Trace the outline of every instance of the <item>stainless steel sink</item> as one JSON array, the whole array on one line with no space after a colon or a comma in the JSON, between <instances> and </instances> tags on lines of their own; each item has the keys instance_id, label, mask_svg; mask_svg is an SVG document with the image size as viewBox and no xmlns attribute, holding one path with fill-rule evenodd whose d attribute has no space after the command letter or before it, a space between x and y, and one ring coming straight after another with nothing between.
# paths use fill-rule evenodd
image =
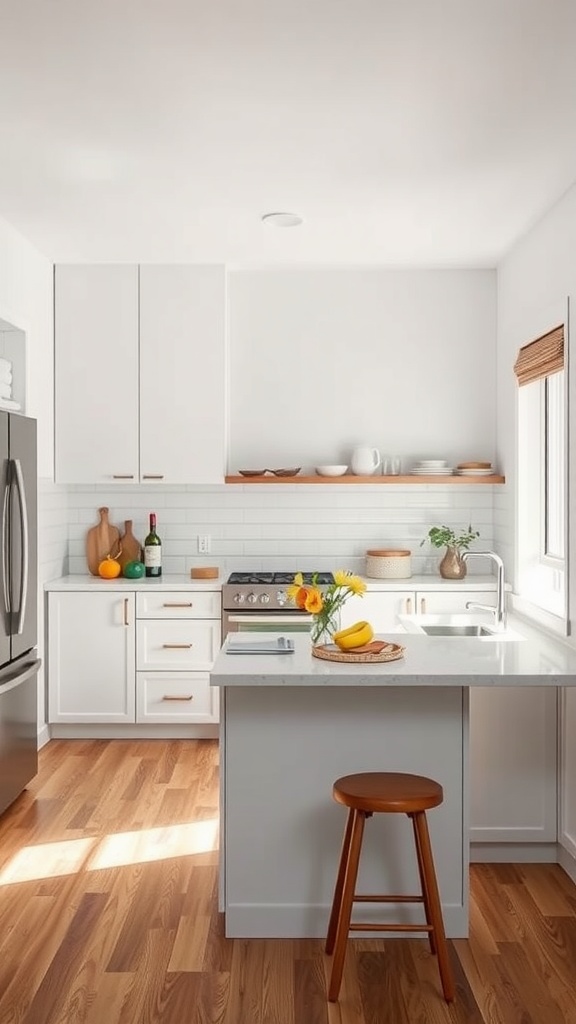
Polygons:
<instances>
[{"instance_id":1,"label":"stainless steel sink","mask_svg":"<svg viewBox=\"0 0 576 1024\"><path fill-rule=\"evenodd\" d=\"M433 636L450 636L473 637L495 636L496 632L482 625L457 625L443 624L441 625L426 625L421 627L424 633Z\"/></svg>"}]
</instances>

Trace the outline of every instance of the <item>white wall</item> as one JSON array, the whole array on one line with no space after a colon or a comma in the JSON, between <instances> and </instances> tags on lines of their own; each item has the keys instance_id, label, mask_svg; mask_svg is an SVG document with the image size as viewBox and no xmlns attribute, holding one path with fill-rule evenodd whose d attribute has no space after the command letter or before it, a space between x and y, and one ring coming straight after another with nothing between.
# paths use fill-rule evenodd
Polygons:
<instances>
[{"instance_id":1,"label":"white wall","mask_svg":"<svg viewBox=\"0 0 576 1024\"><path fill-rule=\"evenodd\" d=\"M44 601L43 582L62 573L66 565L67 531L67 495L56 494L52 481L53 475L53 265L4 221L0 219L0 319L24 331L26 352L21 364L25 369L26 413L38 420L38 461L39 489L38 526L39 557L38 646L40 657L44 659ZM44 674L42 669L39 676L39 724L41 731L45 720L44 705ZM17 385L19 395L23 392L20 380Z\"/></svg>"},{"instance_id":2,"label":"white wall","mask_svg":"<svg viewBox=\"0 0 576 1024\"><path fill-rule=\"evenodd\" d=\"M517 387L513 371L513 365L520 347L565 320L569 299L573 317L576 310L576 188L575 185L510 252L498 268L498 328L497 371L498 389L497 402L498 438L497 443L498 463L507 478L506 490L495 494L495 534L497 546L511 567L514 563L516 466L516 427ZM570 508L575 508L576 490L576 435L571 427L571 483ZM571 370L571 409L576 409L575 374ZM575 334L573 330L569 339L569 354L574 361ZM570 561L574 568L576 560L575 538L571 539ZM576 594L576 573L573 567L570 589L572 595Z\"/></svg>"},{"instance_id":3,"label":"white wall","mask_svg":"<svg viewBox=\"0 0 576 1024\"><path fill-rule=\"evenodd\" d=\"M51 263L4 221L0 219L0 318L23 330L26 336L26 413L38 420L38 477L53 478L53 273Z\"/></svg>"},{"instance_id":4,"label":"white wall","mask_svg":"<svg viewBox=\"0 0 576 1024\"><path fill-rule=\"evenodd\" d=\"M249 468L311 467L322 463L349 462L351 446L362 442L403 457L404 467L418 458L437 457L454 461L494 459L496 438L496 276L494 271L424 271L302 268L294 269L235 271L229 275L230 371L230 472Z\"/></svg>"}]
</instances>

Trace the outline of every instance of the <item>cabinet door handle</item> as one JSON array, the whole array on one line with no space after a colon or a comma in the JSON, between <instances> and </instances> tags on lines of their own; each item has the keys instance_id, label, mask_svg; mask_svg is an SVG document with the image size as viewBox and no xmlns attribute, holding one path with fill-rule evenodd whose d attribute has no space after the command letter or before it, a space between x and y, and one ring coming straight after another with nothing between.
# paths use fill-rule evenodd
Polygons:
<instances>
[{"instance_id":1,"label":"cabinet door handle","mask_svg":"<svg viewBox=\"0 0 576 1024\"><path fill-rule=\"evenodd\" d=\"M129 619L128 615L129 607L129 598L126 597L124 600L124 625L129 627Z\"/></svg>"},{"instance_id":2,"label":"cabinet door handle","mask_svg":"<svg viewBox=\"0 0 576 1024\"><path fill-rule=\"evenodd\" d=\"M115 479L134 479L134 474L112 474L112 478Z\"/></svg>"},{"instance_id":3,"label":"cabinet door handle","mask_svg":"<svg viewBox=\"0 0 576 1024\"><path fill-rule=\"evenodd\" d=\"M189 649L193 647L192 643L163 643L163 648L170 649Z\"/></svg>"},{"instance_id":4,"label":"cabinet door handle","mask_svg":"<svg viewBox=\"0 0 576 1024\"><path fill-rule=\"evenodd\" d=\"M169 608L193 608L193 602L182 602L178 603L174 602L164 602L162 607Z\"/></svg>"},{"instance_id":5,"label":"cabinet door handle","mask_svg":"<svg viewBox=\"0 0 576 1024\"><path fill-rule=\"evenodd\" d=\"M406 610L406 614L411 614L412 612L412 599L413 598L409 597L405 599Z\"/></svg>"},{"instance_id":6,"label":"cabinet door handle","mask_svg":"<svg viewBox=\"0 0 576 1024\"><path fill-rule=\"evenodd\" d=\"M155 479L160 480L164 479L164 474L143 474L143 479Z\"/></svg>"},{"instance_id":7,"label":"cabinet door handle","mask_svg":"<svg viewBox=\"0 0 576 1024\"><path fill-rule=\"evenodd\" d=\"M420 613L425 615L426 611L426 598L422 597L420 601Z\"/></svg>"},{"instance_id":8,"label":"cabinet door handle","mask_svg":"<svg viewBox=\"0 0 576 1024\"><path fill-rule=\"evenodd\" d=\"M165 695L162 697L162 701L181 701L188 702L193 700L193 695L182 696L174 695Z\"/></svg>"}]
</instances>

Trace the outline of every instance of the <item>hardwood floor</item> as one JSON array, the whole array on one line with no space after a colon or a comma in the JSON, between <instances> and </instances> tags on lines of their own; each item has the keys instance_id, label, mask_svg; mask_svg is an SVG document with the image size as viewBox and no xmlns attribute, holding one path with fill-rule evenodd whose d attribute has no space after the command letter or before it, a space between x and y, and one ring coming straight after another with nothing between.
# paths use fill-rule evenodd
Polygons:
<instances>
[{"instance_id":1,"label":"hardwood floor","mask_svg":"<svg viewBox=\"0 0 576 1024\"><path fill-rule=\"evenodd\" d=\"M216 741L53 741L40 752L40 772L30 787L0 819L0 1024L446 1024L576 1024L576 888L557 865L475 865L471 872L471 938L449 943L457 984L456 1002L448 1007L441 996L437 965L424 939L350 940L339 1004L325 1001L330 962L318 940L225 940L217 903L218 750Z\"/></svg>"}]
</instances>

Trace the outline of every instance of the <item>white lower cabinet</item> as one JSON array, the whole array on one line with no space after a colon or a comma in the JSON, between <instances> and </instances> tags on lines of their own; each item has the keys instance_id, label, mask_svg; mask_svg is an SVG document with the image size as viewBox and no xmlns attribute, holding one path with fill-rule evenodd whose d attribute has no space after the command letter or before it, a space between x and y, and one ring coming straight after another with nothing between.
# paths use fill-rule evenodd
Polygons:
<instances>
[{"instance_id":1,"label":"white lower cabinet","mask_svg":"<svg viewBox=\"0 0 576 1024\"><path fill-rule=\"evenodd\" d=\"M406 587L398 590L376 591L367 590L363 595L350 597L342 608L340 613L341 627L345 628L360 620L368 620L372 625L376 634L398 628L398 615L427 614L436 614L465 611L467 602L472 601L488 605L496 605L496 591L449 590L435 591L410 589Z\"/></svg>"},{"instance_id":2,"label":"white lower cabinet","mask_svg":"<svg viewBox=\"0 0 576 1024\"><path fill-rule=\"evenodd\" d=\"M58 592L49 594L48 637L48 699L49 721L53 723L134 723L135 716L135 594L112 590L108 592Z\"/></svg>"},{"instance_id":3,"label":"white lower cabinet","mask_svg":"<svg viewBox=\"0 0 576 1024\"><path fill-rule=\"evenodd\" d=\"M140 723L155 722L178 723L217 723L219 718L219 689L210 686L209 673L221 645L220 594L216 592L156 592L152 594L136 593L137 619L137 685L136 720Z\"/></svg>"},{"instance_id":4,"label":"white lower cabinet","mask_svg":"<svg viewBox=\"0 0 576 1024\"><path fill-rule=\"evenodd\" d=\"M470 842L479 844L556 842L557 834L557 689L544 687L470 687Z\"/></svg>"},{"instance_id":5,"label":"white lower cabinet","mask_svg":"<svg viewBox=\"0 0 576 1024\"><path fill-rule=\"evenodd\" d=\"M122 590L50 592L48 596L48 702L49 722L56 724L117 724L121 723L214 724L219 720L219 690L210 686L209 673L221 643L220 592L127 592L125 586Z\"/></svg>"},{"instance_id":6,"label":"white lower cabinet","mask_svg":"<svg viewBox=\"0 0 576 1024\"><path fill-rule=\"evenodd\" d=\"M415 614L438 614L474 611L467 608L468 603L476 603L491 607L496 607L496 589L486 591L480 591L464 590L435 592L437 591L420 591L416 593L414 610Z\"/></svg>"},{"instance_id":7,"label":"white lower cabinet","mask_svg":"<svg viewBox=\"0 0 576 1024\"><path fill-rule=\"evenodd\" d=\"M138 722L177 724L185 722L209 723L218 722L218 691L216 687L210 687L208 672L143 672L137 673L136 716Z\"/></svg>"},{"instance_id":8,"label":"white lower cabinet","mask_svg":"<svg viewBox=\"0 0 576 1024\"><path fill-rule=\"evenodd\" d=\"M414 599L414 592L409 590L389 591L368 591L360 596L351 596L342 607L340 613L340 625L343 629L361 620L366 620L371 623L376 633L380 633L397 628L398 624L398 615L405 613L406 603Z\"/></svg>"}]
</instances>

